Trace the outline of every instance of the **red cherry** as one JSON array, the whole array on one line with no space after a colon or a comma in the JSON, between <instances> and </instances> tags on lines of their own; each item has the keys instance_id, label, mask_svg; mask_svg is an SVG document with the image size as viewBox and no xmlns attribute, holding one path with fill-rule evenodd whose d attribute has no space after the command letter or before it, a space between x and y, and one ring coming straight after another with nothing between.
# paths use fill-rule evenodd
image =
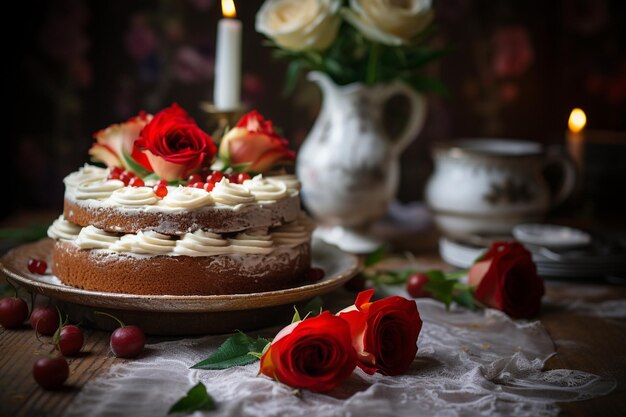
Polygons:
<instances>
[{"instance_id":1,"label":"red cherry","mask_svg":"<svg viewBox=\"0 0 626 417\"><path fill-rule=\"evenodd\" d=\"M212 182L209 182L205 183L203 188L204 188L205 191L210 192L212 191L215 185L216 184Z\"/></svg>"},{"instance_id":2,"label":"red cherry","mask_svg":"<svg viewBox=\"0 0 626 417\"><path fill-rule=\"evenodd\" d=\"M162 186L167 187L169 184L167 180L161 179L154 184L154 186Z\"/></svg>"},{"instance_id":3,"label":"red cherry","mask_svg":"<svg viewBox=\"0 0 626 417\"><path fill-rule=\"evenodd\" d=\"M136 326L132 325L118 327L111 335L110 344L111 349L116 357L125 358L133 358L139 355L143 350L145 343L145 337L143 331Z\"/></svg>"},{"instance_id":4,"label":"red cherry","mask_svg":"<svg viewBox=\"0 0 626 417\"><path fill-rule=\"evenodd\" d=\"M77 354L81 349L84 343L84 337L80 328L74 325L67 325L62 327L59 333L58 347L63 356L72 356Z\"/></svg>"},{"instance_id":5,"label":"red cherry","mask_svg":"<svg viewBox=\"0 0 626 417\"><path fill-rule=\"evenodd\" d=\"M223 179L224 178L224 174L220 171L215 171L213 172L207 176L206 181L209 183L217 183Z\"/></svg>"},{"instance_id":6,"label":"red cherry","mask_svg":"<svg viewBox=\"0 0 626 417\"><path fill-rule=\"evenodd\" d=\"M6 329L12 329L18 327L25 321L28 316L28 307L25 301L19 298L14 297L12 298L6 298L0 299L0 325Z\"/></svg>"},{"instance_id":7,"label":"red cherry","mask_svg":"<svg viewBox=\"0 0 626 417\"><path fill-rule=\"evenodd\" d=\"M344 288L349 291L354 292L359 292L364 290L366 285L366 280L362 274L358 274L344 284Z\"/></svg>"},{"instance_id":8,"label":"red cherry","mask_svg":"<svg viewBox=\"0 0 626 417\"><path fill-rule=\"evenodd\" d=\"M247 173L239 173L237 176L237 183L239 184L243 184L244 181L247 180L251 179L251 176Z\"/></svg>"},{"instance_id":9,"label":"red cherry","mask_svg":"<svg viewBox=\"0 0 626 417\"><path fill-rule=\"evenodd\" d=\"M310 267L305 273L306 280L310 282L315 282L319 281L324 278L325 274L325 272L322 268Z\"/></svg>"},{"instance_id":10,"label":"red cherry","mask_svg":"<svg viewBox=\"0 0 626 417\"><path fill-rule=\"evenodd\" d=\"M196 184L194 183L202 182L203 180L200 174L195 173L191 175L187 179L188 185Z\"/></svg>"},{"instance_id":11,"label":"red cherry","mask_svg":"<svg viewBox=\"0 0 626 417\"><path fill-rule=\"evenodd\" d=\"M45 261L38 259L30 258L32 259L29 259L27 267L30 272L35 274L44 275L46 272L47 268L47 264Z\"/></svg>"},{"instance_id":12,"label":"red cherry","mask_svg":"<svg viewBox=\"0 0 626 417\"><path fill-rule=\"evenodd\" d=\"M411 297L415 298L428 297L430 293L425 289L425 285L429 282L428 276L422 273L415 273L408 277L406 287L407 291Z\"/></svg>"},{"instance_id":13,"label":"red cherry","mask_svg":"<svg viewBox=\"0 0 626 417\"><path fill-rule=\"evenodd\" d=\"M109 175L108 175L107 179L111 180L114 179L120 179L120 175L122 174L123 170L122 168L118 167L113 167L110 171Z\"/></svg>"},{"instance_id":14,"label":"red cherry","mask_svg":"<svg viewBox=\"0 0 626 417\"><path fill-rule=\"evenodd\" d=\"M139 177L135 177L131 179L130 180L128 185L132 187L142 187L145 185L144 181L140 178Z\"/></svg>"},{"instance_id":15,"label":"red cherry","mask_svg":"<svg viewBox=\"0 0 626 417\"><path fill-rule=\"evenodd\" d=\"M58 312L54 307L35 307L31 314L30 323L32 328L37 330L38 333L49 336L54 334L58 328L60 320Z\"/></svg>"},{"instance_id":16,"label":"red cherry","mask_svg":"<svg viewBox=\"0 0 626 417\"><path fill-rule=\"evenodd\" d=\"M69 374L69 367L67 362L64 358L59 356L54 358L46 357L38 359L33 366L33 375L36 382L45 389L51 390L60 388L68 378Z\"/></svg>"},{"instance_id":17,"label":"red cherry","mask_svg":"<svg viewBox=\"0 0 626 417\"><path fill-rule=\"evenodd\" d=\"M153 190L156 196L160 198L164 198L168 193L168 190L166 186L160 185L155 185L153 188Z\"/></svg>"},{"instance_id":18,"label":"red cherry","mask_svg":"<svg viewBox=\"0 0 626 417\"><path fill-rule=\"evenodd\" d=\"M196 182L191 185L192 189L193 188L203 189L205 184L202 182Z\"/></svg>"},{"instance_id":19,"label":"red cherry","mask_svg":"<svg viewBox=\"0 0 626 417\"><path fill-rule=\"evenodd\" d=\"M237 183L238 177L238 173L234 172L236 173L232 173L227 176L228 180L232 183Z\"/></svg>"}]
</instances>

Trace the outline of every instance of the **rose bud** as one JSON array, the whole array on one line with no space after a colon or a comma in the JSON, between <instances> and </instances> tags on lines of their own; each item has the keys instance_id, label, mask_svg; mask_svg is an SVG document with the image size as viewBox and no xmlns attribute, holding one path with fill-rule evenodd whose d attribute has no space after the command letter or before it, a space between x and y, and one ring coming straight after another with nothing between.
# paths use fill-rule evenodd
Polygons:
<instances>
[{"instance_id":1,"label":"rose bud","mask_svg":"<svg viewBox=\"0 0 626 417\"><path fill-rule=\"evenodd\" d=\"M343 320L327 312L323 312L319 316L296 322L282 329L277 335L261 359L260 373L292 387L306 389L317 392L325 392L332 389L344 380L353 372L357 362L357 356L352 346L348 324Z\"/></svg>"},{"instance_id":2,"label":"rose bud","mask_svg":"<svg viewBox=\"0 0 626 417\"><path fill-rule=\"evenodd\" d=\"M422 322L415 302L398 296L394 296L371 302L370 300L374 293L374 289L369 289L358 294L354 305L347 308L338 313L339 317L343 319L349 324L354 348L358 352L359 367L369 374L377 372L386 375L397 375L406 371L414 360L417 352L417 339L422 327Z\"/></svg>"},{"instance_id":3,"label":"rose bud","mask_svg":"<svg viewBox=\"0 0 626 417\"><path fill-rule=\"evenodd\" d=\"M142 112L140 114L121 124L114 124L106 128L95 133L94 138L98 141L90 148L89 153L94 160L104 163L109 168L117 167L130 169L124 156L125 153L128 156L132 155L134 143L144 126L151 120L152 116Z\"/></svg>"},{"instance_id":4,"label":"rose bud","mask_svg":"<svg viewBox=\"0 0 626 417\"><path fill-rule=\"evenodd\" d=\"M543 279L538 274L530 252L517 242L494 242L486 254L471 267L468 274L469 285L475 288L474 297L480 302L487 306L503 311L513 318L528 318L533 316L539 311L542 297L545 291Z\"/></svg>"},{"instance_id":5,"label":"rose bud","mask_svg":"<svg viewBox=\"0 0 626 417\"><path fill-rule=\"evenodd\" d=\"M287 140L281 137L275 132L271 121L265 119L258 112L252 111L242 117L235 127L224 136L220 144L219 152L221 159L239 171L260 173L268 170L277 164L295 161L295 153L289 149Z\"/></svg>"},{"instance_id":6,"label":"rose bud","mask_svg":"<svg viewBox=\"0 0 626 417\"><path fill-rule=\"evenodd\" d=\"M173 105L157 113L151 121L144 127L136 141L132 156L138 163L151 172L155 173L161 178L167 181L172 181L184 179L201 168L210 166L212 160L216 153L216 147L210 136L201 130L193 119L181 108L177 104Z\"/></svg>"}]
</instances>

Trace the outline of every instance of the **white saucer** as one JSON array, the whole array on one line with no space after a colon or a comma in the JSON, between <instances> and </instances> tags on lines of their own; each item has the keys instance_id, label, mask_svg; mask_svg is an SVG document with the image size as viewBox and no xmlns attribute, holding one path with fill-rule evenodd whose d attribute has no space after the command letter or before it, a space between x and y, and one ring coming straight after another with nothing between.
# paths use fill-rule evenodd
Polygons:
<instances>
[{"instance_id":1,"label":"white saucer","mask_svg":"<svg viewBox=\"0 0 626 417\"><path fill-rule=\"evenodd\" d=\"M553 249L562 249L579 247L587 245L591 242L591 236L587 233L581 230L563 226L547 224L522 224L514 227L512 232L514 237L519 241L525 244L536 245Z\"/></svg>"}]
</instances>

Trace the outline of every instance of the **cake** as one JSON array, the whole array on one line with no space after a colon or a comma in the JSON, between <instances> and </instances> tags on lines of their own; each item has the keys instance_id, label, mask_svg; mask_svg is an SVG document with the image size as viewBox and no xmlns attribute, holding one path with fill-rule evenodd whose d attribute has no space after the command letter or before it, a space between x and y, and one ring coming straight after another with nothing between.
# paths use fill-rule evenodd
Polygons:
<instances>
[{"instance_id":1,"label":"cake","mask_svg":"<svg viewBox=\"0 0 626 417\"><path fill-rule=\"evenodd\" d=\"M120 125L114 125L98 133L90 152L94 160L103 163L104 167L88 164L64 178L65 190L63 214L49 227L48 234L54 241L51 270L64 284L88 290L131 294L172 295L203 295L257 293L301 285L311 262L311 234L314 226L301 209L298 179L294 176L276 170L277 166L293 160L295 155L287 147L287 142L276 134L271 123L254 111L245 116L223 137L218 151L212 141L179 106L174 105L153 116L142 114Z\"/></svg>"}]
</instances>

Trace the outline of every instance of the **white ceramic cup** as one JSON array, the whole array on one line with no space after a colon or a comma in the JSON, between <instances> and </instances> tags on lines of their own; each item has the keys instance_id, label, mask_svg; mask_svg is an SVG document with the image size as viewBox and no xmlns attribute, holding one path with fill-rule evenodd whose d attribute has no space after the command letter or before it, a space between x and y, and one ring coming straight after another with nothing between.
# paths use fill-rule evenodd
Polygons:
<instances>
[{"instance_id":1,"label":"white ceramic cup","mask_svg":"<svg viewBox=\"0 0 626 417\"><path fill-rule=\"evenodd\" d=\"M437 225L445 235L457 238L465 238L477 235L509 235L515 225L522 223L541 221L549 209L566 199L576 187L577 175L573 161L562 150L555 148L548 151L542 144L530 141L501 139L465 139L446 144L435 145L432 150L435 168L427 183L425 197ZM563 171L561 187L552 194L543 174L545 167L554 164Z\"/></svg>"}]
</instances>

